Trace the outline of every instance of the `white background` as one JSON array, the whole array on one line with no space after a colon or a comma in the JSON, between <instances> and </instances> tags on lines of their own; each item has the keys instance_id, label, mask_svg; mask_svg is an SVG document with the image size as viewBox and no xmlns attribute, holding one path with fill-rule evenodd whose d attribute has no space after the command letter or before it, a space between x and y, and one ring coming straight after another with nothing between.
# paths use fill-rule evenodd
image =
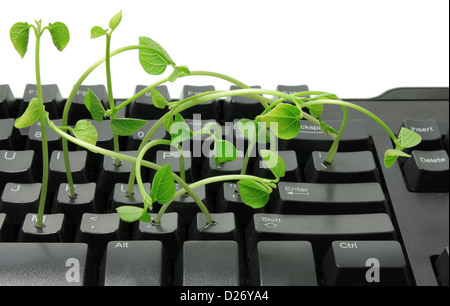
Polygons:
<instances>
[{"instance_id":1,"label":"white background","mask_svg":"<svg viewBox=\"0 0 450 306\"><path fill-rule=\"evenodd\" d=\"M224 1L204 0L115 1L81 0L64 1L40 0L1 1L0 8L0 84L10 84L15 97L22 97L26 83L35 83L34 68L34 37L30 36L28 52L22 60L9 41L9 29L15 22L22 21L33 23L35 19L42 19L44 25L57 21L66 22L72 38L62 54L54 48L48 32L43 36L41 62L42 83L46 84L57 83L63 96L67 97L74 83L87 68L104 54L105 38L90 39L90 27L97 25L107 28L110 18L122 9L124 19L113 35L112 49L137 44L139 36L148 36L162 45L178 65L186 65L192 70L210 70L230 75L250 85L260 85L264 88L273 89L278 85L307 84L310 89L332 92L343 98L360 98L376 96L390 88L408 86L449 86L449 0L443 0L296 0L228 0ZM162 77L147 75L139 66L137 51L132 51L112 58L114 97L126 98L132 95L137 84L148 85ZM209 78L190 77L168 85L172 98L178 98L183 84L203 85L212 84L218 89L228 89L228 83ZM85 84L106 84L104 66L100 66L98 70L87 79ZM172 72L170 67L163 76Z\"/></svg>"}]
</instances>

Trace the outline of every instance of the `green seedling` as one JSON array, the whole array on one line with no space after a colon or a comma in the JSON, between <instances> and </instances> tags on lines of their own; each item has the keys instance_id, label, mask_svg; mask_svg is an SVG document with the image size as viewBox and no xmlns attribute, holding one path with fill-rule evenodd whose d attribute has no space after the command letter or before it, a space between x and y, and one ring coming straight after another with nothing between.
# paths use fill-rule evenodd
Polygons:
<instances>
[{"instance_id":1,"label":"green seedling","mask_svg":"<svg viewBox=\"0 0 450 306\"><path fill-rule=\"evenodd\" d=\"M112 33L117 29L122 20L122 11L110 19L109 28L94 26L91 30L91 38L106 37L106 49L105 56L90 66L75 84L64 107L62 126L55 126L44 109L39 71L39 46L40 38L44 30L48 29L58 50L63 50L69 40L69 33L66 26L60 22L52 24L41 29L41 22L36 22L36 26L25 23L16 23L11 30L11 39L16 49L23 58L27 50L29 28L34 28L36 35L36 81L38 89L38 97L30 102L25 112L15 123L18 128L29 126L37 120L41 121L44 165L43 172L42 189L37 226L43 227L42 218L48 181L48 151L45 133L46 125L62 137L65 163L70 196L76 197L68 156L68 141L98 154L113 157L117 166L121 166L121 161L134 163L128 182L127 194L132 197L134 184L137 183L144 202L143 207L123 206L118 208L117 212L124 221L130 222L141 221L159 224L164 213L171 203L180 196L187 195L191 196L205 216L209 225L215 224L206 206L195 193L193 189L209 184L228 181L237 181L240 197L245 204L256 209L263 207L269 202L270 196L280 180L286 173L285 163L272 147L268 150L261 150L260 154L274 175L271 179L248 175L247 171L250 155L256 144L273 144L276 138L289 140L297 136L301 128L300 119L306 119L319 126L322 132L334 140L325 161L333 164L340 140L348 120L348 109L352 108L363 113L377 122L384 128L393 141L395 148L386 151L384 162L386 167L391 167L398 157L410 157L403 150L417 145L421 140L419 134L403 128L397 138L383 121L374 114L360 106L339 99L335 94L318 91L307 91L290 94L273 90L251 88L243 82L223 74L207 71L192 71L185 65L178 66L160 44L147 37L139 37L139 44L110 51ZM238 128L249 143L244 159L241 173L237 175L225 175L207 178L187 185L184 170L184 158L181 143L198 134L210 136L214 142L213 157L216 165L234 161L237 157L237 150L233 144L223 139L220 125L208 124L199 131L193 133L180 113L185 110L207 101L225 98L231 96L244 96L258 100L264 108L263 112L254 118L241 119L238 124ZM81 120L73 127L67 126L69 110L76 91L88 76L105 62L109 105L109 109L105 109L92 90L86 94L85 104L94 120L99 121L109 118L111 129L114 135L114 151L108 150L96 146L97 133L94 127L86 120ZM155 82L118 105L114 101L111 73L111 57L137 49L141 67L150 75L162 75L170 65L173 70L169 75ZM144 137L135 157L120 154L118 144L119 136L128 136L139 130L147 121L138 119L117 118L117 113L133 101L149 92L155 106L167 111L153 126ZM167 82L174 82L181 78L198 75L222 79L241 88L237 90L214 91L201 93L179 101L168 101L154 88ZM168 145L179 151L180 175L173 173L168 165L161 166L144 159L145 152L159 145ZM325 105L334 105L342 108L343 118L340 129L336 131L321 118ZM150 194L146 192L141 175L142 166L156 170ZM171 134L171 140L163 139L150 141L155 133L162 126ZM151 220L149 213L152 209L155 202L162 205L155 219ZM175 182L181 186L180 190L175 191ZM264 97L273 95L274 99Z\"/></svg>"}]
</instances>

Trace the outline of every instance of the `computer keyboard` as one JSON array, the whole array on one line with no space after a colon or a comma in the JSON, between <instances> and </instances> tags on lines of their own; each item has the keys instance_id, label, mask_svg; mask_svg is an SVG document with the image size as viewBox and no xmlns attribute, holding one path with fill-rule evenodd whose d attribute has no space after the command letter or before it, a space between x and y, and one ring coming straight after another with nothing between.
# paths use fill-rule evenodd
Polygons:
<instances>
[{"instance_id":1,"label":"computer keyboard","mask_svg":"<svg viewBox=\"0 0 450 306\"><path fill-rule=\"evenodd\" d=\"M392 285L448 286L449 262L449 88L396 88L370 99L342 99L362 106L377 115L396 133L404 126L422 135L423 142L410 152L412 158L402 159L388 170L383 164L384 151L393 147L392 141L379 125L360 112L349 110L349 121L333 165L322 163L333 140L308 121L301 121L301 132L292 140L279 140L278 150L286 164L286 172L264 208L254 209L242 203L236 182L207 185L194 190L209 209L216 224L208 226L205 218L191 197L183 196L174 201L164 215L160 225L142 222L126 223L119 218L115 208L125 205L144 205L137 185L134 197L127 197L125 193L132 165L125 161L120 168L113 166L111 157L104 157L70 144L70 161L78 196L75 200L68 195L60 136L48 129L50 165L50 181L45 216L45 227L38 231L34 228L40 195L42 160L40 129L37 123L28 128L17 130L13 124L36 94L36 85L27 85L22 98L13 95L8 85L0 85L0 285L101 285L200 286L280 286ZM233 96L226 99L209 101L182 113L192 130L212 120L222 125L224 136L232 139L239 151L244 152L248 146L237 128L225 123L258 115L262 110L260 104L249 98ZM143 95L117 116L146 119L149 123L132 135L120 138L121 153L134 156L144 135L162 114L153 104L149 95ZM215 175L241 173L242 157L218 167L210 157L199 156L192 151L185 155L186 180L191 183ZM104 85L81 86L72 104L69 124L90 117L83 103L83 95L90 87L107 107L107 95ZM54 121L60 120L64 101L57 85L44 85L44 103ZM146 158L162 165L169 163L175 173L180 173L180 164L168 147L160 147L147 153ZM113 135L106 120L100 123L92 121L99 134L97 146L113 150ZM326 106L322 118L332 127L339 128L342 114L340 107ZM262 177L271 175L262 159L257 155L250 161L249 172ZM181 93L182 98L206 91L215 90L214 86L186 86ZM190 149L210 145L211 138L204 136L189 140ZM154 172L146 169L142 175L149 193ZM308 86L278 86L281 91L304 91ZM163 85L157 88L170 102L172 93ZM155 135L155 139L170 138L162 127ZM151 214L154 218L160 207L156 203Z\"/></svg>"}]
</instances>

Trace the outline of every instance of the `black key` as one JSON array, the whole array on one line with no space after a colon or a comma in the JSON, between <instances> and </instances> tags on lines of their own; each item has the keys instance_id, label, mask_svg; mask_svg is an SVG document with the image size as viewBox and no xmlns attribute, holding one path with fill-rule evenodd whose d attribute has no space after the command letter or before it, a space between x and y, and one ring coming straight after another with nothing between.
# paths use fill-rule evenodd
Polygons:
<instances>
[{"instance_id":1,"label":"black key","mask_svg":"<svg viewBox=\"0 0 450 306\"><path fill-rule=\"evenodd\" d=\"M27 184L6 183L0 202L0 212L8 214L8 222L15 225L19 225L23 223L25 216L29 213L34 213L38 210L41 188L41 183Z\"/></svg>"},{"instance_id":2,"label":"black key","mask_svg":"<svg viewBox=\"0 0 450 306\"><path fill-rule=\"evenodd\" d=\"M164 248L160 241L112 241L108 243L104 263L101 269L100 282L100 286L164 286L168 284L170 273L168 264Z\"/></svg>"},{"instance_id":3,"label":"black key","mask_svg":"<svg viewBox=\"0 0 450 306\"><path fill-rule=\"evenodd\" d=\"M207 178L217 176L225 175L240 174L243 166L244 154L242 151L238 151L238 157L233 161L223 163L215 164L214 157L208 157L204 162L202 169L202 178ZM211 192L216 192L220 190L222 183L213 183L207 185L207 189Z\"/></svg>"},{"instance_id":4,"label":"black key","mask_svg":"<svg viewBox=\"0 0 450 306\"><path fill-rule=\"evenodd\" d=\"M98 196L96 196L96 183L88 183L86 184L76 184L74 187L76 193L76 197L70 197L68 184L61 184L57 193L55 196L54 202L52 208L52 213L63 213L68 224L73 225L71 226L79 225L82 217L84 213L98 213L98 206L102 206Z\"/></svg>"},{"instance_id":5,"label":"black key","mask_svg":"<svg viewBox=\"0 0 450 306\"><path fill-rule=\"evenodd\" d=\"M327 152L314 151L307 163L304 170L306 181L316 183L345 183L368 182L379 182L379 177L376 165L372 153L369 151L351 152L338 152L333 163L331 165L325 162Z\"/></svg>"},{"instance_id":6,"label":"black key","mask_svg":"<svg viewBox=\"0 0 450 306\"><path fill-rule=\"evenodd\" d=\"M85 97L89 89L93 91L102 104L105 109L109 109L109 103L108 94L106 89L104 85L81 85L77 90L75 95L72 101L69 112L68 121L69 125L74 125L81 119L93 119L89 111L86 107L85 102Z\"/></svg>"},{"instance_id":7,"label":"black key","mask_svg":"<svg viewBox=\"0 0 450 306\"><path fill-rule=\"evenodd\" d=\"M63 152L58 150L52 152L49 164L49 181L52 182L48 187L49 192L54 193L58 190L60 184L67 182L66 168L64 159ZM89 182L89 172L88 161L87 157L88 155L87 151L69 151L69 159L72 176L73 180L75 184L83 184Z\"/></svg>"},{"instance_id":8,"label":"black key","mask_svg":"<svg viewBox=\"0 0 450 306\"><path fill-rule=\"evenodd\" d=\"M187 225L191 224L197 213L201 211L197 204L192 197L186 194L179 197L172 202L167 209L166 212L177 212L180 221L183 225ZM210 202L207 196L205 186L201 186L192 190L195 192L195 193L206 206L210 211L211 207ZM177 191L181 189L180 185L176 182L175 187ZM159 208L159 204L154 204L155 208Z\"/></svg>"},{"instance_id":9,"label":"black key","mask_svg":"<svg viewBox=\"0 0 450 306\"><path fill-rule=\"evenodd\" d=\"M50 119L57 119L61 117L64 101L57 85L53 84L49 85L42 85L43 102L46 110L50 115ZM37 86L34 84L27 84L23 95L23 99L20 106L19 116L23 114L31 100L38 97L37 90Z\"/></svg>"},{"instance_id":10,"label":"black key","mask_svg":"<svg viewBox=\"0 0 450 306\"><path fill-rule=\"evenodd\" d=\"M439 150L443 149L442 135L437 123L435 119L423 120L412 120L408 119L403 122L402 126L413 131L417 133L422 137L422 141L416 146L406 151L406 152L410 152L412 150Z\"/></svg>"},{"instance_id":11,"label":"black key","mask_svg":"<svg viewBox=\"0 0 450 306\"><path fill-rule=\"evenodd\" d=\"M320 127L307 120L301 120L301 128L299 134L289 141L280 141L280 148L286 147L297 152L300 162L304 163L313 151L328 151L333 143L333 139L322 132ZM366 125L365 120L355 119L349 119L344 132L339 143L339 152L365 151L370 149L370 137ZM337 131L339 131L342 121L336 120L330 120L325 123L332 127Z\"/></svg>"},{"instance_id":12,"label":"black key","mask_svg":"<svg viewBox=\"0 0 450 306\"><path fill-rule=\"evenodd\" d=\"M158 150L156 153L156 164L163 166L169 164L172 172L177 173L175 174L180 175L180 160L178 151L170 151ZM195 182L197 176L196 169L194 169L192 161L191 153L192 152L188 151L183 152L185 174L186 182ZM154 176L156 172L155 170L150 170L150 181L152 181Z\"/></svg>"},{"instance_id":13,"label":"black key","mask_svg":"<svg viewBox=\"0 0 450 306\"><path fill-rule=\"evenodd\" d=\"M0 149L11 150L17 149L21 149L21 136L19 131L15 128L14 127L14 119L10 118L11 119L0 119Z\"/></svg>"},{"instance_id":14,"label":"black key","mask_svg":"<svg viewBox=\"0 0 450 306\"><path fill-rule=\"evenodd\" d=\"M121 161L120 165L115 165L115 159L108 156L104 156L102 165L99 172L97 180L97 186L101 192L108 194L112 192L114 187L116 183L128 183L129 176L131 172L132 167L134 167L133 163L125 161ZM137 155L137 151L124 151L119 153L135 157ZM142 177L145 177L145 167L142 170Z\"/></svg>"},{"instance_id":15,"label":"black key","mask_svg":"<svg viewBox=\"0 0 450 306\"><path fill-rule=\"evenodd\" d=\"M219 103L215 100L210 100L194 106L181 112L182 117L188 119L196 119L200 120L213 119L220 123ZM215 87L211 85L203 86L184 85L181 93L180 100L202 93L210 91L215 91ZM197 114L196 118L193 117Z\"/></svg>"},{"instance_id":16,"label":"black key","mask_svg":"<svg viewBox=\"0 0 450 306\"><path fill-rule=\"evenodd\" d=\"M178 213L174 212L165 212L163 215L159 224L151 223L153 222L148 223L140 221L135 225L132 237L133 240L157 240L162 242L169 258L172 260L176 259L182 247L183 243L186 239L186 234L183 226L181 226ZM150 214L153 221L156 217L156 214Z\"/></svg>"},{"instance_id":17,"label":"black key","mask_svg":"<svg viewBox=\"0 0 450 306\"><path fill-rule=\"evenodd\" d=\"M441 286L449 286L449 247L447 247L436 260L435 263L436 270L437 274L437 277Z\"/></svg>"},{"instance_id":18,"label":"black key","mask_svg":"<svg viewBox=\"0 0 450 306\"><path fill-rule=\"evenodd\" d=\"M14 118L16 115L16 101L9 85L0 85L0 119L3 118Z\"/></svg>"},{"instance_id":19,"label":"black key","mask_svg":"<svg viewBox=\"0 0 450 306\"><path fill-rule=\"evenodd\" d=\"M371 213L384 212L387 204L383 191L379 183L368 183L334 184L302 183L280 182L276 191L275 190L277 200L271 205L271 212L282 214L320 214Z\"/></svg>"},{"instance_id":20,"label":"black key","mask_svg":"<svg viewBox=\"0 0 450 306\"><path fill-rule=\"evenodd\" d=\"M141 143L144 138L153 125L158 121L154 120L149 120L147 124L144 125L141 129L129 136L127 138L126 146L127 150L137 150ZM163 139L168 139L167 133L164 126L160 126L151 138L150 141L154 140ZM154 148L149 150L147 154L145 155L145 159L150 160L154 160L155 152L155 148ZM160 145L156 147L158 149L164 149L168 150L171 149L167 146L162 146Z\"/></svg>"},{"instance_id":21,"label":"black key","mask_svg":"<svg viewBox=\"0 0 450 306\"><path fill-rule=\"evenodd\" d=\"M82 286L87 284L87 277L86 268L88 249L87 245L83 243L2 243L0 246L0 269L2 272L0 275L0 285L27 286Z\"/></svg>"},{"instance_id":22,"label":"black key","mask_svg":"<svg viewBox=\"0 0 450 306\"><path fill-rule=\"evenodd\" d=\"M42 134L41 130L40 121L35 122L30 128L25 148L27 150L33 150L41 157L37 160L41 161L42 157ZM62 150L62 145L61 136L52 130L46 125L46 133L48 145L48 151L51 152L55 150ZM61 127L62 121L58 119L59 120L54 120L54 124Z\"/></svg>"},{"instance_id":23,"label":"black key","mask_svg":"<svg viewBox=\"0 0 450 306\"><path fill-rule=\"evenodd\" d=\"M101 214L97 214L85 213L82 218L79 230L75 239L75 242L82 242L87 243L95 258L100 258L102 257L108 242L118 240L127 240L128 238L127 228L123 223L117 213Z\"/></svg>"},{"instance_id":24,"label":"black key","mask_svg":"<svg viewBox=\"0 0 450 306\"><path fill-rule=\"evenodd\" d=\"M38 228L35 226L37 222L37 215L29 213L25 216L24 222L20 231L18 235L18 242L62 242L67 241L66 231L64 221L64 214L51 214L43 216L43 222L45 226L41 228Z\"/></svg>"},{"instance_id":25,"label":"black key","mask_svg":"<svg viewBox=\"0 0 450 306\"><path fill-rule=\"evenodd\" d=\"M410 190L416 192L449 192L449 158L447 153L445 150L431 151L425 151L415 150L411 153L412 157L407 159L403 168L406 181Z\"/></svg>"},{"instance_id":26,"label":"black key","mask_svg":"<svg viewBox=\"0 0 450 306\"><path fill-rule=\"evenodd\" d=\"M168 110L166 106L163 110L159 108L154 105L150 90L143 95L134 101L130 103L129 108L129 117L133 118L148 119L158 119L164 115ZM170 102L171 100L169 92L166 85L161 85L154 88L163 95L166 100ZM136 87L135 94L146 88L148 86L138 85Z\"/></svg>"},{"instance_id":27,"label":"black key","mask_svg":"<svg viewBox=\"0 0 450 306\"><path fill-rule=\"evenodd\" d=\"M106 149L113 150L114 148L114 144L113 133L110 128L110 121L108 120L103 120L102 122L98 122L93 120L89 120L96 129L98 134L98 139L96 145L97 146Z\"/></svg>"},{"instance_id":28,"label":"black key","mask_svg":"<svg viewBox=\"0 0 450 306\"><path fill-rule=\"evenodd\" d=\"M450 130L448 130L444 138L444 142L445 148L447 151L448 153L449 149L449 136Z\"/></svg>"},{"instance_id":29,"label":"black key","mask_svg":"<svg viewBox=\"0 0 450 306\"><path fill-rule=\"evenodd\" d=\"M223 106L223 114L225 122L232 122L236 119L246 118L252 120L263 112L264 108L258 100L251 98L239 96L230 96L225 99ZM235 85L230 86L230 90L236 90L241 88ZM250 88L261 89L261 86L252 86Z\"/></svg>"},{"instance_id":30,"label":"black key","mask_svg":"<svg viewBox=\"0 0 450 306\"><path fill-rule=\"evenodd\" d=\"M253 251L257 242L265 240L306 240L312 243L316 259L322 259L332 241L341 239L356 240L388 240L393 238L395 231L392 222L387 214L364 214L342 215L289 215L258 213L253 216L246 232L247 248L248 252Z\"/></svg>"},{"instance_id":31,"label":"black key","mask_svg":"<svg viewBox=\"0 0 450 306\"><path fill-rule=\"evenodd\" d=\"M371 285L404 286L408 285L407 268L405 259L399 242L395 241L334 241L331 246L321 265L326 285L340 286Z\"/></svg>"},{"instance_id":32,"label":"black key","mask_svg":"<svg viewBox=\"0 0 450 306\"><path fill-rule=\"evenodd\" d=\"M289 94L293 94L298 92L309 91L309 89L307 85L278 85L276 88L276 90L281 92ZM302 96L308 98L309 98L309 95L305 95L307 96Z\"/></svg>"},{"instance_id":33,"label":"black key","mask_svg":"<svg viewBox=\"0 0 450 306\"><path fill-rule=\"evenodd\" d=\"M31 183L35 182L37 173L36 172L33 161L34 161L34 151L29 150L25 151L12 151L0 150L0 190L2 190L6 183L10 182L21 183Z\"/></svg>"},{"instance_id":34,"label":"black key","mask_svg":"<svg viewBox=\"0 0 450 306\"><path fill-rule=\"evenodd\" d=\"M3 242L5 238L4 239L5 234L4 233L6 230L6 224L4 227L6 216L6 214L2 213L0 213L0 242Z\"/></svg>"},{"instance_id":35,"label":"black key","mask_svg":"<svg viewBox=\"0 0 450 306\"><path fill-rule=\"evenodd\" d=\"M239 193L239 189L237 183L229 183L227 182L222 184L221 191L216 202L216 211L219 213L229 212L233 212L239 225L247 225L254 213L261 213L266 211L266 208L255 209L247 205L243 202Z\"/></svg>"},{"instance_id":36,"label":"black key","mask_svg":"<svg viewBox=\"0 0 450 306\"><path fill-rule=\"evenodd\" d=\"M240 277L238 244L234 241L186 241L184 244L176 265L175 277L176 285L185 286L239 286L241 283Z\"/></svg>"},{"instance_id":37,"label":"black key","mask_svg":"<svg viewBox=\"0 0 450 306\"><path fill-rule=\"evenodd\" d=\"M296 152L292 150L287 151L278 151L277 153L282 159L286 167L286 172L285 176L281 178L281 181L292 182L300 182L303 180L299 166L297 160ZM274 176L267 164L263 159L259 156L257 160L254 165L253 171L254 175L261 177L272 179Z\"/></svg>"},{"instance_id":38,"label":"black key","mask_svg":"<svg viewBox=\"0 0 450 306\"><path fill-rule=\"evenodd\" d=\"M257 245L257 247L249 262L250 286L318 286L312 247L310 242L304 241L260 241Z\"/></svg>"},{"instance_id":39,"label":"black key","mask_svg":"<svg viewBox=\"0 0 450 306\"><path fill-rule=\"evenodd\" d=\"M115 212L118 207L127 205L140 207L144 207L142 196L139 188L137 184L134 185L133 188L134 193L133 196L129 196L127 193L128 184L118 183L114 185L114 190L111 196L110 203L110 211ZM150 183L144 183L144 187L147 193L150 194Z\"/></svg>"},{"instance_id":40,"label":"black key","mask_svg":"<svg viewBox=\"0 0 450 306\"><path fill-rule=\"evenodd\" d=\"M235 218L234 213L215 213L211 214L211 217L215 223L212 225L206 222L206 218L203 213L198 213L194 221L191 225L189 236L189 240L233 240L239 243L240 239Z\"/></svg>"}]
</instances>

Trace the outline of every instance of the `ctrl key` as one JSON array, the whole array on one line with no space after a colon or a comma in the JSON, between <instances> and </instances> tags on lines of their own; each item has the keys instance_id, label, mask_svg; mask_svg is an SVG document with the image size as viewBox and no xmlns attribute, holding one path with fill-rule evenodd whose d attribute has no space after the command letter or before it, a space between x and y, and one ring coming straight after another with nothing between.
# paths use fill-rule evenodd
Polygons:
<instances>
[{"instance_id":1,"label":"ctrl key","mask_svg":"<svg viewBox=\"0 0 450 306\"><path fill-rule=\"evenodd\" d=\"M323 260L321 264L325 285L332 286L378 286L382 285L389 286L408 286L407 267L400 244L396 241L334 241Z\"/></svg>"}]
</instances>

